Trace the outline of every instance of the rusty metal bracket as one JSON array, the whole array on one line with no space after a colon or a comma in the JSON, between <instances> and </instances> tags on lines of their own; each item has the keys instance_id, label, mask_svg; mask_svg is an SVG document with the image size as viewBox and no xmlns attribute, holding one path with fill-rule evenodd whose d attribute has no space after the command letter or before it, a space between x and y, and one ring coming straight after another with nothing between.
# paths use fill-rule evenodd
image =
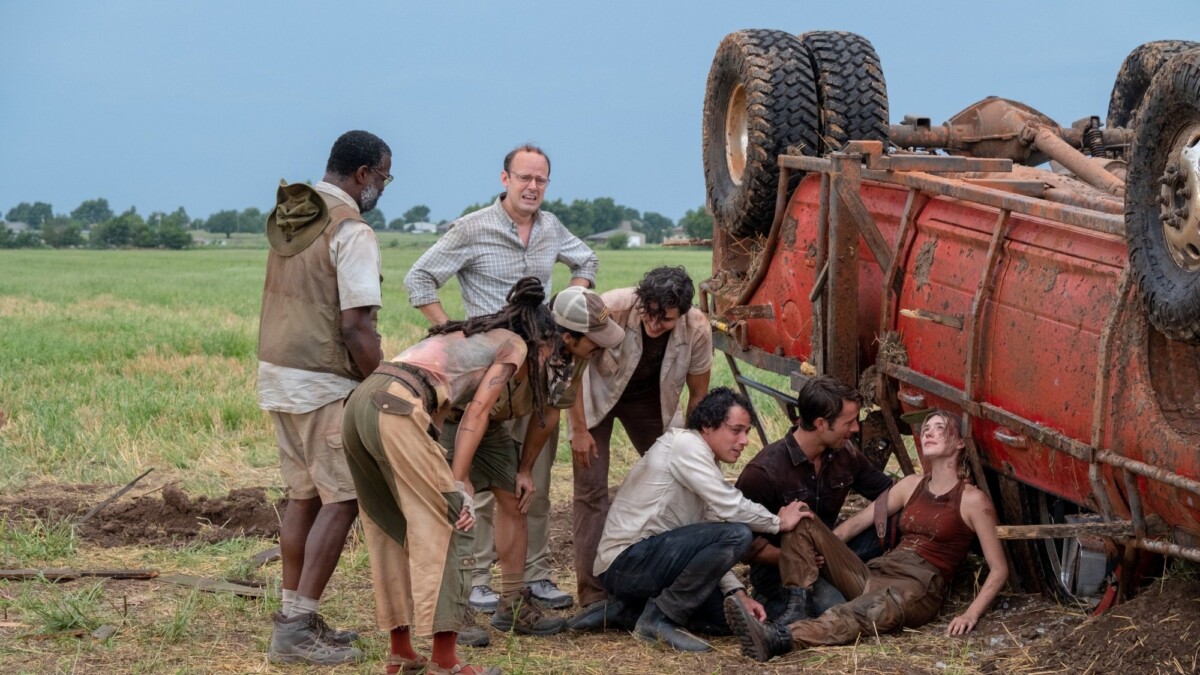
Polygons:
<instances>
[{"instance_id":1,"label":"rusty metal bracket","mask_svg":"<svg viewBox=\"0 0 1200 675\"><path fill-rule=\"evenodd\" d=\"M861 154L833 153L831 157L832 169L830 176L831 193L839 196L830 200L828 245L830 266L828 303L824 308L826 322L826 372L844 382L856 382L858 373L858 352L859 250L860 218L871 219L857 196L860 190ZM852 205L858 205L866 215L856 212Z\"/></svg>"}]
</instances>

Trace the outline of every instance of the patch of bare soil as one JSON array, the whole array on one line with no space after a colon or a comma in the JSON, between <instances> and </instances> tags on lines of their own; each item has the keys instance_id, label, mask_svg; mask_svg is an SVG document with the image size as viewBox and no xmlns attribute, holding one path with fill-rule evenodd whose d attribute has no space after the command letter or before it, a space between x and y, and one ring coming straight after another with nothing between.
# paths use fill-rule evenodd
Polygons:
<instances>
[{"instance_id":1,"label":"patch of bare soil","mask_svg":"<svg viewBox=\"0 0 1200 675\"><path fill-rule=\"evenodd\" d=\"M1098 617L1090 617L1053 637L1030 645L1020 652L996 660L989 672L1029 673L1034 672L1111 673L1200 673L1200 580L1172 579L1143 590L1137 597Z\"/></svg>"},{"instance_id":2,"label":"patch of bare soil","mask_svg":"<svg viewBox=\"0 0 1200 675\"><path fill-rule=\"evenodd\" d=\"M190 497L175 485L169 484L159 490L133 498L126 496L109 505L78 528L78 536L86 542L103 547L139 544L158 544L202 542L211 543L242 536L276 537L286 501L268 502L264 488L235 489L222 497ZM47 522L78 519L112 492L110 486L72 485L43 485L30 488L17 495L0 498L0 517L18 521L35 517Z\"/></svg>"}]
</instances>

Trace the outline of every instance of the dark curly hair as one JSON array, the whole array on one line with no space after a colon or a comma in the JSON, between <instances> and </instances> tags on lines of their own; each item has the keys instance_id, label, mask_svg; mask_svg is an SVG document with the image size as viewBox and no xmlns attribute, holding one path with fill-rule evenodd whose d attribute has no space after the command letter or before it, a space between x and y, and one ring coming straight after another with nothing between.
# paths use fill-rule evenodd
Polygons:
<instances>
[{"instance_id":1,"label":"dark curly hair","mask_svg":"<svg viewBox=\"0 0 1200 675\"><path fill-rule=\"evenodd\" d=\"M799 390L797 398L799 418L795 421L804 431L814 431L816 419L825 419L831 426L841 413L844 405L844 401L853 401L861 406L862 398L859 392L831 375L823 375L811 379Z\"/></svg>"},{"instance_id":2,"label":"dark curly hair","mask_svg":"<svg viewBox=\"0 0 1200 675\"><path fill-rule=\"evenodd\" d=\"M384 157L390 157L392 153L388 145L377 136L366 131L355 130L344 133L336 140L331 150L325 172L344 178L351 176L363 165L371 169L376 169L382 164Z\"/></svg>"},{"instance_id":3,"label":"dark curly hair","mask_svg":"<svg viewBox=\"0 0 1200 675\"><path fill-rule=\"evenodd\" d=\"M686 428L697 431L717 428L725 421L731 408L740 407L747 411L753 423L755 416L751 402L744 396L727 387L718 387L709 391L691 411L687 416Z\"/></svg>"},{"instance_id":4,"label":"dark curly hair","mask_svg":"<svg viewBox=\"0 0 1200 675\"><path fill-rule=\"evenodd\" d=\"M541 281L536 277L524 277L516 282L506 297L507 305L496 313L479 316L463 321L451 321L433 326L428 330L428 338L460 331L467 337L499 328L507 329L522 337L527 347L528 378L539 422L543 422L544 409L549 399L548 388L549 379L545 366L539 360L540 348L544 345L551 345L553 354L561 349L561 333L549 309L545 304L546 293Z\"/></svg>"},{"instance_id":5,"label":"dark curly hair","mask_svg":"<svg viewBox=\"0 0 1200 675\"><path fill-rule=\"evenodd\" d=\"M652 318L660 321L665 320L667 309L677 309L681 315L685 313L692 307L694 292L693 282L683 266L661 266L646 273L635 289L637 300L637 308Z\"/></svg>"}]
</instances>

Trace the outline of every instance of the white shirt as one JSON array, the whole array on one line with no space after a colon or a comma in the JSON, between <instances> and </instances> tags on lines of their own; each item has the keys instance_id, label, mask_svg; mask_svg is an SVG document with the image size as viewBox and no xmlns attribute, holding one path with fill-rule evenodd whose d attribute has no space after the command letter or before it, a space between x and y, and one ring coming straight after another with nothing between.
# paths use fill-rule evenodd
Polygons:
<instances>
[{"instance_id":1,"label":"white shirt","mask_svg":"<svg viewBox=\"0 0 1200 675\"><path fill-rule=\"evenodd\" d=\"M774 534L779 531L779 518L762 506L745 498L741 492L726 482L711 449L697 431L685 429L670 429L660 437L650 449L632 468L611 504L594 565L594 574L601 575L625 549L647 538L688 525L705 522L725 522L744 523L754 531ZM725 593L743 587L731 571L721 579L720 588Z\"/></svg>"},{"instance_id":2,"label":"white shirt","mask_svg":"<svg viewBox=\"0 0 1200 675\"><path fill-rule=\"evenodd\" d=\"M381 258L378 243L373 229L364 221L346 221L330 242L330 259L337 271L340 310L361 307L381 307ZM358 382L337 375L290 368L259 361L258 370L258 400L260 409L295 414L302 414L347 397ZM333 197L358 210L357 204L348 194L336 186L323 181L313 186L316 191Z\"/></svg>"}]
</instances>

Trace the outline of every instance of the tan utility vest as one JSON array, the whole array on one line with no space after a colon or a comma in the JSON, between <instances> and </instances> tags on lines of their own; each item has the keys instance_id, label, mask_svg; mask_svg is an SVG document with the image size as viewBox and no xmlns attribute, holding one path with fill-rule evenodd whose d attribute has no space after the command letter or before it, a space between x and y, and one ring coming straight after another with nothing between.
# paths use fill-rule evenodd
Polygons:
<instances>
[{"instance_id":1,"label":"tan utility vest","mask_svg":"<svg viewBox=\"0 0 1200 675\"><path fill-rule=\"evenodd\" d=\"M330 259L330 243L346 220L362 220L358 210L337 199L321 194L327 209L328 217L322 233L306 249L287 257L273 250L269 252L260 319L258 360L280 366L315 372L329 373L357 381L363 380L364 376L353 361L341 334L339 289L336 269ZM314 223L309 227L321 227L321 223Z\"/></svg>"}]
</instances>

